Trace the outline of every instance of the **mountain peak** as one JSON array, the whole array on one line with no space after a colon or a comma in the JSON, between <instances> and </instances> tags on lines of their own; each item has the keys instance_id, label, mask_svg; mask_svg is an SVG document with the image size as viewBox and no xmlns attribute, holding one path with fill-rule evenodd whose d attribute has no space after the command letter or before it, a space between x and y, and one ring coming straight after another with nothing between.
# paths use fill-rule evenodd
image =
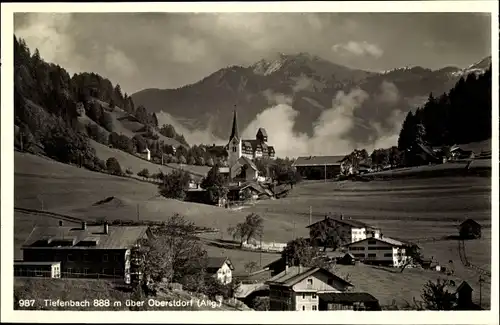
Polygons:
<instances>
[{"instance_id":1,"label":"mountain peak","mask_svg":"<svg viewBox=\"0 0 500 325\"><path fill-rule=\"evenodd\" d=\"M314 61L318 61L322 59L315 55L305 52L301 52L293 54L287 54L280 52L278 52L273 55L267 58L262 59L250 66L254 71L254 73L262 75L269 75L283 68L287 64L295 62Z\"/></svg>"}]
</instances>

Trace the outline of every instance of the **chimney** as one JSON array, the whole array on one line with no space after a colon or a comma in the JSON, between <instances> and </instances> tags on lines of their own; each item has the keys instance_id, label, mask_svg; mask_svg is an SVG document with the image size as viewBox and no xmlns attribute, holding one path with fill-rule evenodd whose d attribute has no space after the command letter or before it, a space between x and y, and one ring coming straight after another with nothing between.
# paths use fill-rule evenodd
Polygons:
<instances>
[{"instance_id":1,"label":"chimney","mask_svg":"<svg viewBox=\"0 0 500 325\"><path fill-rule=\"evenodd\" d=\"M344 217L342 213L340 216L340 220L344 220Z\"/></svg>"},{"instance_id":2,"label":"chimney","mask_svg":"<svg viewBox=\"0 0 500 325\"><path fill-rule=\"evenodd\" d=\"M87 229L87 225L85 221L82 221L81 226L82 230L86 230Z\"/></svg>"},{"instance_id":3,"label":"chimney","mask_svg":"<svg viewBox=\"0 0 500 325\"><path fill-rule=\"evenodd\" d=\"M104 234L108 234L109 232L109 226L107 222L105 220L104 224L104 228L103 230Z\"/></svg>"},{"instance_id":4,"label":"chimney","mask_svg":"<svg viewBox=\"0 0 500 325\"><path fill-rule=\"evenodd\" d=\"M63 223L60 219L59 224L59 226L62 227L63 225Z\"/></svg>"},{"instance_id":5,"label":"chimney","mask_svg":"<svg viewBox=\"0 0 500 325\"><path fill-rule=\"evenodd\" d=\"M375 231L372 231L371 233L372 237L375 237Z\"/></svg>"}]
</instances>

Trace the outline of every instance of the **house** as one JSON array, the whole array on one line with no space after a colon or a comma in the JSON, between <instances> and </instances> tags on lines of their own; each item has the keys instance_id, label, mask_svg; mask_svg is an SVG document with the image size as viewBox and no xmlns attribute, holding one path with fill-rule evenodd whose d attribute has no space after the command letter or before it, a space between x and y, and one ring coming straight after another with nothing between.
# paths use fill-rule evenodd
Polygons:
<instances>
[{"instance_id":1,"label":"house","mask_svg":"<svg viewBox=\"0 0 500 325\"><path fill-rule=\"evenodd\" d=\"M234 271L234 267L231 262L227 257L207 257L207 263L206 270L207 274L214 276L223 284L228 284L232 282L232 272Z\"/></svg>"},{"instance_id":2,"label":"house","mask_svg":"<svg viewBox=\"0 0 500 325\"><path fill-rule=\"evenodd\" d=\"M264 158L275 159L275 147L267 145L268 137L266 130L262 128L259 129L256 135L256 139L249 139L245 140L240 137L238 128L236 111L234 111L232 130L229 139L229 141L225 148L226 148L228 156L228 162L230 169L239 161L240 163L246 162L250 161L257 158ZM243 156L247 160L240 160ZM231 172L231 177L234 177L232 170Z\"/></svg>"},{"instance_id":3,"label":"house","mask_svg":"<svg viewBox=\"0 0 500 325\"><path fill-rule=\"evenodd\" d=\"M291 266L293 267L288 267L283 271L265 282L269 285L270 310L275 311L302 311L319 310L319 294L345 292L353 285L325 269L316 267Z\"/></svg>"},{"instance_id":4,"label":"house","mask_svg":"<svg viewBox=\"0 0 500 325\"><path fill-rule=\"evenodd\" d=\"M151 160L151 153L149 149L147 148L146 148L141 152L141 156L145 159L149 161Z\"/></svg>"},{"instance_id":5,"label":"house","mask_svg":"<svg viewBox=\"0 0 500 325\"><path fill-rule=\"evenodd\" d=\"M406 254L406 250L407 244L395 239L390 238L381 234L377 237L370 237L345 245L345 246L352 255L365 263L384 265L396 267L399 267L406 263L408 258Z\"/></svg>"},{"instance_id":6,"label":"house","mask_svg":"<svg viewBox=\"0 0 500 325\"><path fill-rule=\"evenodd\" d=\"M310 234L310 238L313 239L317 237L316 234L319 232L329 228L335 230L335 234L339 236L341 245L352 242L355 242L367 238L367 236L373 236L378 237L380 234L380 229L371 226L363 222L346 218L342 215L339 217L331 217L327 215L324 219L308 226ZM322 247L323 243L319 239L315 239L315 244Z\"/></svg>"},{"instance_id":7,"label":"house","mask_svg":"<svg viewBox=\"0 0 500 325\"><path fill-rule=\"evenodd\" d=\"M258 169L254 162L245 156L242 156L236 160L229 168L230 172L229 176L231 180L242 181L253 181L258 179L259 174Z\"/></svg>"},{"instance_id":8,"label":"house","mask_svg":"<svg viewBox=\"0 0 500 325\"><path fill-rule=\"evenodd\" d=\"M472 297L473 290L471 286L465 281L464 281L459 285L457 287L454 281L450 281L450 283L444 287L444 290L454 295L456 299L456 303L455 310L481 310L482 308L473 302Z\"/></svg>"},{"instance_id":9,"label":"house","mask_svg":"<svg viewBox=\"0 0 500 325\"><path fill-rule=\"evenodd\" d=\"M319 294L319 310L343 310L366 311L380 311L381 309L379 302L375 297L368 293L364 292L344 292L340 293L325 293Z\"/></svg>"},{"instance_id":10,"label":"house","mask_svg":"<svg viewBox=\"0 0 500 325\"><path fill-rule=\"evenodd\" d=\"M35 227L21 248L23 252L23 261L27 263L40 262L59 262L61 278L99 278L122 279L127 283L131 283L131 276L135 275L131 262L132 249L137 246L142 239L149 239L152 235L147 226L110 226L106 224L89 226L83 221L80 227L61 226L41 227Z\"/></svg>"},{"instance_id":11,"label":"house","mask_svg":"<svg viewBox=\"0 0 500 325\"><path fill-rule=\"evenodd\" d=\"M228 194L228 199L232 201L239 201L245 199L244 194L246 191L250 195L252 199L256 200L261 199L268 199L274 196L271 191L260 184L256 182L246 182L246 183L230 186Z\"/></svg>"},{"instance_id":12,"label":"house","mask_svg":"<svg viewBox=\"0 0 500 325\"><path fill-rule=\"evenodd\" d=\"M471 219L467 219L459 225L459 234L460 238L465 239L477 239L481 238L481 225L475 221Z\"/></svg>"},{"instance_id":13,"label":"house","mask_svg":"<svg viewBox=\"0 0 500 325\"><path fill-rule=\"evenodd\" d=\"M472 159L475 157L476 153L470 148L466 145L455 145L450 148L450 155L452 160L463 159Z\"/></svg>"},{"instance_id":14,"label":"house","mask_svg":"<svg viewBox=\"0 0 500 325\"><path fill-rule=\"evenodd\" d=\"M281 257L264 266L264 269L269 270L271 274L271 276L274 276L282 272L286 269L286 260L283 258Z\"/></svg>"},{"instance_id":15,"label":"house","mask_svg":"<svg viewBox=\"0 0 500 325\"><path fill-rule=\"evenodd\" d=\"M60 278L61 276L61 262L34 262L18 261L14 261L14 277L37 277Z\"/></svg>"},{"instance_id":16,"label":"house","mask_svg":"<svg viewBox=\"0 0 500 325\"><path fill-rule=\"evenodd\" d=\"M341 171L341 167L342 161L345 156L301 156L296 159L292 165L301 176L302 178L307 179L330 179L335 177L339 175Z\"/></svg>"}]
</instances>

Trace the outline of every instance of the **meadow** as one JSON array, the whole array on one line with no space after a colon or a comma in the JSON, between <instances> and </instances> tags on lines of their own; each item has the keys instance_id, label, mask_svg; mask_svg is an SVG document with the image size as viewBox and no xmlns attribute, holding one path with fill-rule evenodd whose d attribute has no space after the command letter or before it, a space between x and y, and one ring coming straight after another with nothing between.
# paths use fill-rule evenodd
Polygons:
<instances>
[{"instance_id":1,"label":"meadow","mask_svg":"<svg viewBox=\"0 0 500 325\"><path fill-rule=\"evenodd\" d=\"M475 219L483 226L483 235L481 239L466 242L466 252L471 264L490 270L491 258L491 178L468 176L362 182L343 181L339 182L304 182L296 186L285 199L260 201L237 212L217 207L166 199L158 196L157 186L129 178L107 175L59 163L43 157L15 152L14 206L24 208L43 209L89 220L101 219L164 220L175 213L181 214L199 226L214 227L223 230L217 237L221 239L231 239L226 231L227 227L242 221L247 214L255 212L264 218L264 241L286 242L294 238L308 235L307 225L323 218L328 213L339 214L380 227L386 236L415 241L458 234L457 225L468 217ZM422 285L428 280L445 275L437 272L418 270L405 270L402 274L366 266L353 266L348 270L357 289L368 291L380 299L419 297ZM451 240L420 243L425 257L432 257L443 266L453 265L456 277L468 281L474 289L476 299L479 291L478 273L461 265L458 253L458 242ZM244 264L251 261L264 265L276 259L280 255L226 249L205 245L210 256L226 256L232 259L238 273L244 272ZM23 214L16 211L14 225L16 257L19 258L19 246L29 234L34 224L57 224L56 219ZM489 298L489 277L482 287L484 304ZM395 281L402 284L404 295L400 295L401 287L389 284ZM95 203L111 197L110 201L97 205ZM308 214L311 206L313 215Z\"/></svg>"}]
</instances>

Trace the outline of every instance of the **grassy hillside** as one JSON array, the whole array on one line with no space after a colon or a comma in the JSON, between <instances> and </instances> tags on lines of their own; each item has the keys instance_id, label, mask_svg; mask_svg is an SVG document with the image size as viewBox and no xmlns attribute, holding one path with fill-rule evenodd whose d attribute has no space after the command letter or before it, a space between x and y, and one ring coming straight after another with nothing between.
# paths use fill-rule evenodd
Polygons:
<instances>
[{"instance_id":1,"label":"grassy hillside","mask_svg":"<svg viewBox=\"0 0 500 325\"><path fill-rule=\"evenodd\" d=\"M363 221L373 226L380 227L386 236L415 241L421 246L424 256L435 260L442 265L453 268L457 277L469 282L475 291L474 296L478 299L479 283L479 272L461 265L457 240L446 240L430 241L434 238L440 239L445 236L458 235L457 225L468 217L475 219L483 226L482 238L465 242L467 257L471 263L486 270L490 270L491 262L491 179L484 177L472 177L446 177L422 179L396 179L388 181L354 182L349 181L337 182L305 182L295 187L288 197L278 200L258 202L255 206L244 210L263 214L268 218L276 221L293 220L295 226L284 228L279 237L275 237L277 241L286 241L298 236L308 237L309 207L312 207L312 223L321 220L328 213L342 213L345 217ZM352 273L354 285L374 294L378 299L386 299L385 303L390 303L390 297L419 298L421 288L430 274L434 278L440 274L424 272L421 277L416 278L409 275L392 274L388 271L354 268L347 273ZM483 285L483 303L487 301L490 284L488 279ZM402 295L400 288L405 288Z\"/></svg>"}]
</instances>

